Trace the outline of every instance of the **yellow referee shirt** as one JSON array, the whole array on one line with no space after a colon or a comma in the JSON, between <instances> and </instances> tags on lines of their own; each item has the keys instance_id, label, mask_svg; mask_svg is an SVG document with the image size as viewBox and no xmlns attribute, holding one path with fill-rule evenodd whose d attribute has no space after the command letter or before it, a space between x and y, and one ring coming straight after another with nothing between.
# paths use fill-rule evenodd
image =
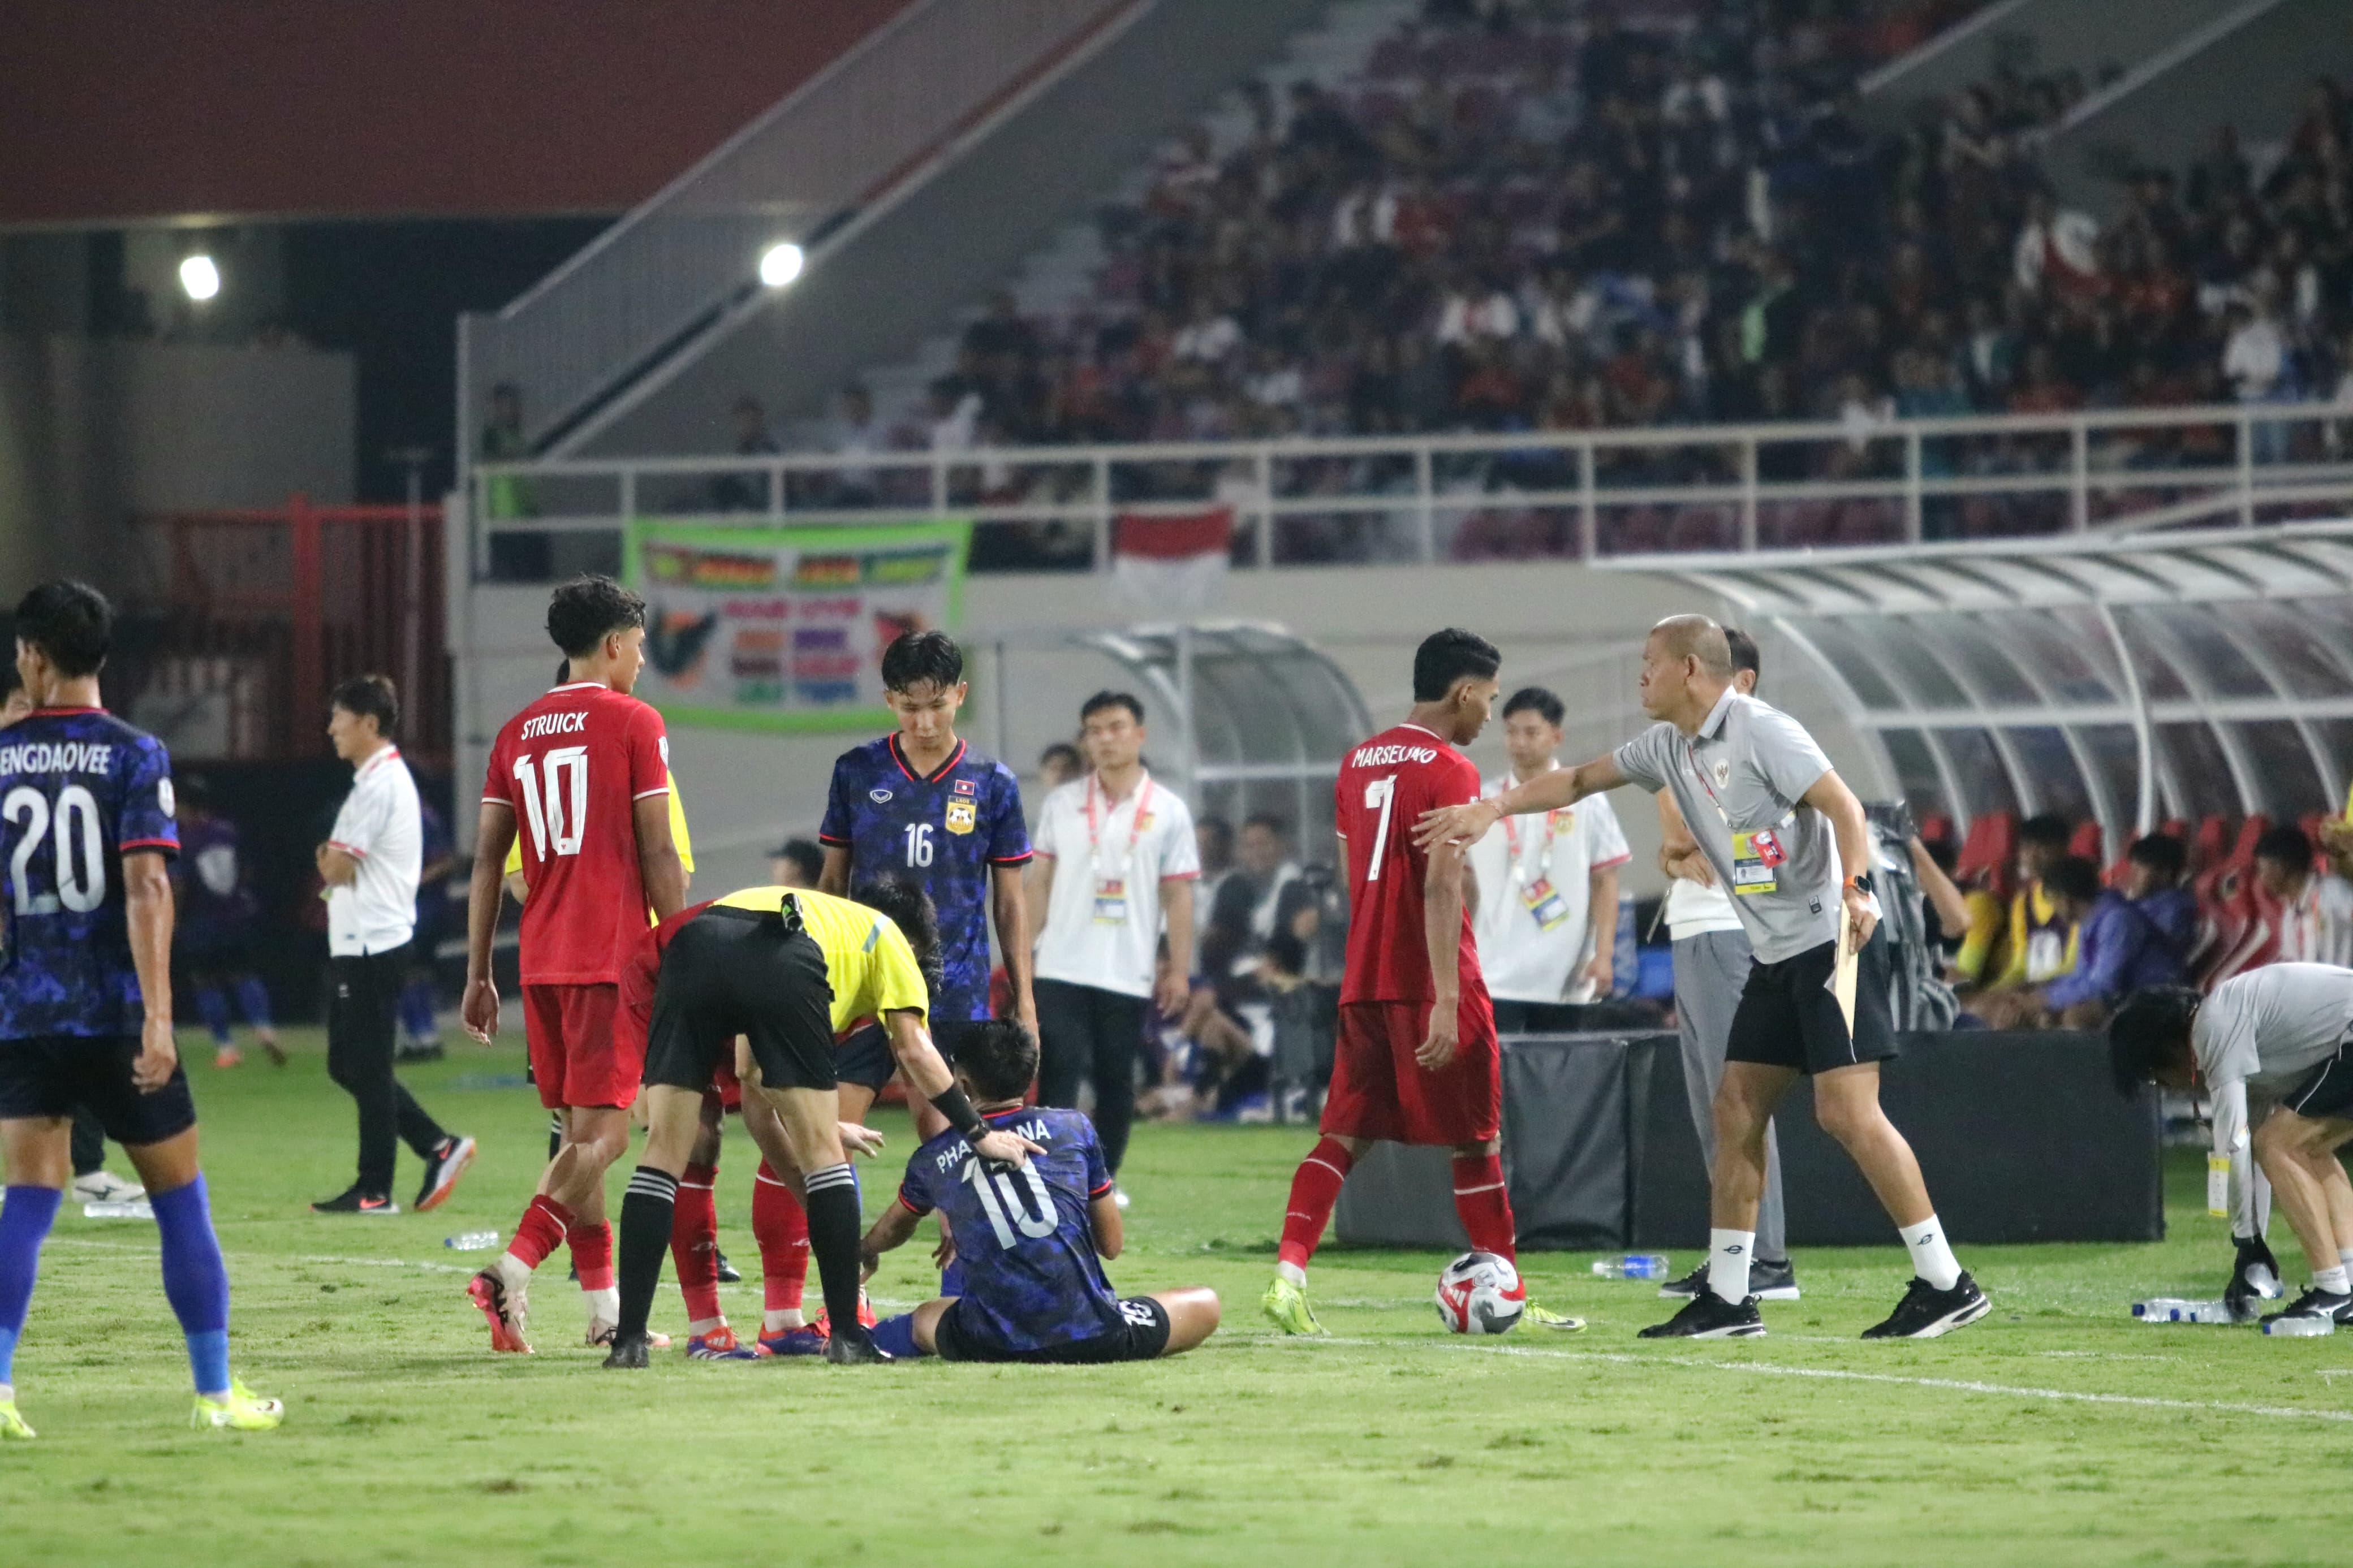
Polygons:
<instances>
[{"instance_id":1,"label":"yellow referee shirt","mask_svg":"<svg viewBox=\"0 0 2353 1568\"><path fill-rule=\"evenodd\" d=\"M683 870L691 874L695 868L691 838L680 793L673 773L668 773L670 821L674 845L680 856ZM519 874L522 869L521 837L519 833L511 845L503 871L509 876ZM649 910L649 923L659 923L651 915Z\"/></svg>"},{"instance_id":2,"label":"yellow referee shirt","mask_svg":"<svg viewBox=\"0 0 2353 1568\"><path fill-rule=\"evenodd\" d=\"M777 910L786 896L796 900L804 927L824 952L832 993L831 1026L837 1036L858 1019L904 1009L928 1015L928 986L907 939L892 920L875 910L853 900L809 889L766 886L744 889L712 900L719 906L766 912Z\"/></svg>"}]
</instances>

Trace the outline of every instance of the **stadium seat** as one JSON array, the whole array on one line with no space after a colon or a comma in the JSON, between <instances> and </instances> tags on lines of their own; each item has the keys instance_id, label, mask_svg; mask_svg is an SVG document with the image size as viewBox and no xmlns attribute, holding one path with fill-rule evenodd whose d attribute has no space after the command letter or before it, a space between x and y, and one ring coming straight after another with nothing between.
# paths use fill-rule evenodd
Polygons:
<instances>
[{"instance_id":1,"label":"stadium seat","mask_svg":"<svg viewBox=\"0 0 2353 1568\"><path fill-rule=\"evenodd\" d=\"M2014 813L2005 810L1980 815L1973 819L1957 861L1954 879L1964 886L1979 886L2005 901L2010 895L2017 848L2018 820Z\"/></svg>"},{"instance_id":2,"label":"stadium seat","mask_svg":"<svg viewBox=\"0 0 2353 1568\"><path fill-rule=\"evenodd\" d=\"M2199 938L2189 959L2193 980L2204 990L2276 958L2278 925L2276 903L2262 893L2253 874L2253 845L2270 825L2269 817L2258 813L2242 821L2228 859L2199 875L2194 883L2200 914Z\"/></svg>"},{"instance_id":3,"label":"stadium seat","mask_svg":"<svg viewBox=\"0 0 2353 1568\"><path fill-rule=\"evenodd\" d=\"M2078 825L2070 840L2068 852L2072 855L2097 862L2102 858L2104 836L2100 825L2095 821L2088 820Z\"/></svg>"}]
</instances>

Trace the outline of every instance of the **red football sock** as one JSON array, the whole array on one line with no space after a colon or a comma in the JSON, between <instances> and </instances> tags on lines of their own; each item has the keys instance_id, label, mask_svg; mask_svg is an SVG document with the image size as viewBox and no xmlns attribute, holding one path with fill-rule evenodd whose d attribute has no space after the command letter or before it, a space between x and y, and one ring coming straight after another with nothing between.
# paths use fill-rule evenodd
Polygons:
<instances>
[{"instance_id":1,"label":"red football sock","mask_svg":"<svg viewBox=\"0 0 2353 1568\"><path fill-rule=\"evenodd\" d=\"M1303 1269L1315 1250L1352 1163L1354 1156L1333 1137L1323 1137L1294 1173L1282 1230L1278 1261Z\"/></svg>"},{"instance_id":2,"label":"red football sock","mask_svg":"<svg viewBox=\"0 0 2353 1568\"><path fill-rule=\"evenodd\" d=\"M798 1310L802 1306L806 1279L809 1264L809 1236L807 1214L799 1199L764 1160L755 1181L753 1208L753 1228L762 1261L765 1310Z\"/></svg>"},{"instance_id":3,"label":"red football sock","mask_svg":"<svg viewBox=\"0 0 2353 1568\"><path fill-rule=\"evenodd\" d=\"M723 1318L718 1292L717 1226L713 1191L716 1173L715 1166L691 1163L686 1166L675 1194L670 1245L674 1266L690 1323Z\"/></svg>"},{"instance_id":4,"label":"red football sock","mask_svg":"<svg viewBox=\"0 0 2353 1568\"><path fill-rule=\"evenodd\" d=\"M590 1223L575 1223L567 1227L566 1236L581 1290L588 1291L615 1289L617 1285L612 1227L607 1220Z\"/></svg>"},{"instance_id":5,"label":"red football sock","mask_svg":"<svg viewBox=\"0 0 2353 1568\"><path fill-rule=\"evenodd\" d=\"M1515 1231L1499 1154L1472 1156L1457 1155L1451 1160L1454 1202L1461 1220L1475 1250L1492 1253L1515 1262Z\"/></svg>"},{"instance_id":6,"label":"red football sock","mask_svg":"<svg viewBox=\"0 0 2353 1568\"><path fill-rule=\"evenodd\" d=\"M507 1251L526 1268L533 1269L565 1239L572 1216L569 1208L543 1194L534 1196L520 1221Z\"/></svg>"}]
</instances>

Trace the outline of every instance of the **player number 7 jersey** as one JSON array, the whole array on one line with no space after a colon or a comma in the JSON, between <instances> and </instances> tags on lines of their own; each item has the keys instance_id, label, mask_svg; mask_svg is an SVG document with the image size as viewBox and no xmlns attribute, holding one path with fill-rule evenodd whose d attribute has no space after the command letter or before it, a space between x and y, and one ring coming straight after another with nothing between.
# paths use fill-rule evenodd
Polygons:
<instances>
[{"instance_id":1,"label":"player number 7 jersey","mask_svg":"<svg viewBox=\"0 0 2353 1568\"><path fill-rule=\"evenodd\" d=\"M1424 889L1429 857L1414 844L1414 829L1422 814L1436 807L1474 802L1481 793L1477 771L1469 759L1433 732L1416 725L1399 724L1359 744L1345 755L1335 785L1335 821L1345 842L1350 912L1346 964L1340 1001L1428 1001L1433 994L1424 928ZM1462 992L1467 994L1481 985L1471 925L1465 913L1459 946Z\"/></svg>"}]
</instances>

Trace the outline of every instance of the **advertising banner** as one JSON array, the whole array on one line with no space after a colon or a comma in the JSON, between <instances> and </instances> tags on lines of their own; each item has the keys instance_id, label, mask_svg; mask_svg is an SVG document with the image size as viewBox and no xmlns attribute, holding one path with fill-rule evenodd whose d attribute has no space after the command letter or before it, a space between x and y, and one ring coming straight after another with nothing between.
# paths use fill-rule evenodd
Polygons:
<instances>
[{"instance_id":1,"label":"advertising banner","mask_svg":"<svg viewBox=\"0 0 2353 1568\"><path fill-rule=\"evenodd\" d=\"M648 600L647 667L635 691L673 722L784 731L887 728L891 724L878 668L882 648L903 631L954 627L959 620L971 523L963 520L821 528L716 526L709 523L637 520L628 528L625 567L628 583Z\"/></svg>"}]
</instances>

